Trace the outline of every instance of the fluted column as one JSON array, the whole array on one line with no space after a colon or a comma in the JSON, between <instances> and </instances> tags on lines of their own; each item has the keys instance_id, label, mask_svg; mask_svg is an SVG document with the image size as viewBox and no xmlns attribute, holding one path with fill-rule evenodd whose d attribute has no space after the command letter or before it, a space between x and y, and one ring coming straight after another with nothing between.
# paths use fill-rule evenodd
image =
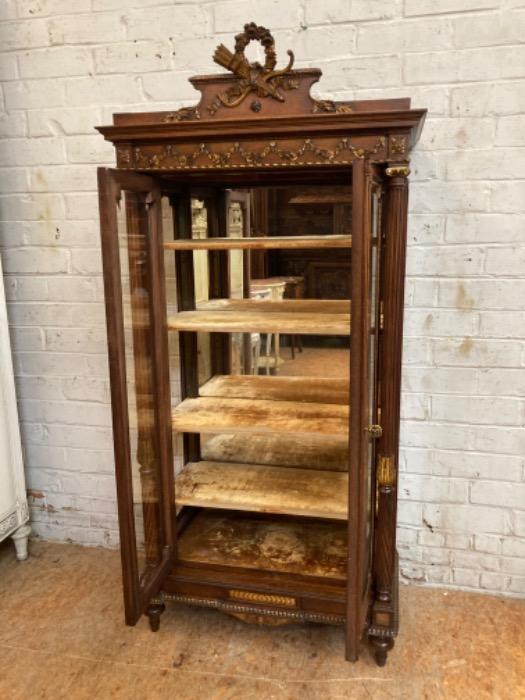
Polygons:
<instances>
[{"instance_id":1,"label":"fluted column","mask_svg":"<svg viewBox=\"0 0 525 700\"><path fill-rule=\"evenodd\" d=\"M405 164L396 164L386 168L386 196L383 228L385 235L382 282L383 314L384 318L379 355L381 383L380 396L382 435L378 445L378 456L376 474L377 495L373 569L375 596L369 633L376 648L376 656L378 663L386 661L386 653L393 644L393 638L397 630L397 601L396 530L400 405L405 266L407 231L408 185L409 167Z\"/></svg>"}]
</instances>

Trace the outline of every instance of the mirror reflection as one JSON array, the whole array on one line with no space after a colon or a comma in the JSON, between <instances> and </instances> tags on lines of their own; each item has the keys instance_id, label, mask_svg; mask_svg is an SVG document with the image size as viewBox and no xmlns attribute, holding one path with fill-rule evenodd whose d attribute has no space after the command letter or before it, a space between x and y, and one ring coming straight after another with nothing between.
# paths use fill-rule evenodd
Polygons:
<instances>
[{"instance_id":1,"label":"mirror reflection","mask_svg":"<svg viewBox=\"0 0 525 700\"><path fill-rule=\"evenodd\" d=\"M228 250L223 258L228 262L229 300L252 300L260 302L280 302L284 300L350 300L351 276L351 249L298 248ZM225 226L228 238L351 234L352 195L350 186L292 186L228 190L226 197ZM309 376L349 378L350 337L299 334L276 328L273 332L230 333L230 373L272 376ZM204 250L194 251L196 305L209 301L209 253ZM210 211L205 198L193 197L192 202L192 238L197 239L207 238L214 227L210 223ZM199 364L199 385L212 377L210 333L199 333L198 342Z\"/></svg>"}]
</instances>

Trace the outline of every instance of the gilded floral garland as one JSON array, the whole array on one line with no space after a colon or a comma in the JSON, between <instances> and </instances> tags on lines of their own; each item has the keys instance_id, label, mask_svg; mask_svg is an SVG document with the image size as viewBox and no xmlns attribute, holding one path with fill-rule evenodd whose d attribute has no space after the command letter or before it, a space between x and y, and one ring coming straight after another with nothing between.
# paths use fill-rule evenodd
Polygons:
<instances>
[{"instance_id":1,"label":"gilded floral garland","mask_svg":"<svg viewBox=\"0 0 525 700\"><path fill-rule=\"evenodd\" d=\"M210 169L260 167L287 167L309 165L349 164L354 160L369 157L384 148L386 142L384 137L380 137L371 150L354 146L348 137L344 137L332 148L322 148L311 139L306 139L296 148L282 148L277 141L271 141L258 151L247 147L237 141L224 151L215 151L210 144L202 143L191 153L178 152L172 145L165 145L156 153L143 152L140 146L133 148L134 168L159 169Z\"/></svg>"}]
</instances>

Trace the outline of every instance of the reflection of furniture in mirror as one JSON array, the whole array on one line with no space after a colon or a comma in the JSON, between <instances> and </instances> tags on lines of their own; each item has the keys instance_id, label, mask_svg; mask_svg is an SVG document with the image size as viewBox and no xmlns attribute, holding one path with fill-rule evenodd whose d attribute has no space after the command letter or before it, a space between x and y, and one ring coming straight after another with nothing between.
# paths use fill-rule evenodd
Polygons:
<instances>
[{"instance_id":1,"label":"reflection of furniture in mirror","mask_svg":"<svg viewBox=\"0 0 525 700\"><path fill-rule=\"evenodd\" d=\"M351 219L352 199L350 186L318 187L312 192L305 186L272 188L254 197L253 212L255 220L263 222L266 226L264 235L351 234ZM350 298L351 275L350 264L351 256L350 251L339 250L336 260L329 250L314 250L295 249L270 251L265 253L265 260L259 263L259 270L252 269L252 277L302 276L305 281L305 295L309 298L329 298L337 299ZM263 275L257 274L261 269L268 271Z\"/></svg>"},{"instance_id":2,"label":"reflection of furniture in mirror","mask_svg":"<svg viewBox=\"0 0 525 700\"><path fill-rule=\"evenodd\" d=\"M229 190L226 198L227 214L227 236L235 238L250 237L251 215L251 200L250 193L242 190ZM260 335L258 340L247 334L232 334L232 372L236 374L249 373L258 373L258 363L254 368L253 364L255 357L260 358ZM249 298L250 252L241 250L230 250L229 255L230 279L230 298Z\"/></svg>"},{"instance_id":3,"label":"reflection of furniture in mirror","mask_svg":"<svg viewBox=\"0 0 525 700\"><path fill-rule=\"evenodd\" d=\"M199 304L208 300L208 257L206 251L195 251L193 254L194 259L195 291L195 302ZM192 199L191 205L192 219L192 237L198 239L206 239L208 234L207 213L204 201L197 199ZM199 382L204 383L211 375L210 339L208 334L199 333L197 336L197 341L199 360Z\"/></svg>"},{"instance_id":4,"label":"reflection of furniture in mirror","mask_svg":"<svg viewBox=\"0 0 525 700\"><path fill-rule=\"evenodd\" d=\"M286 282L278 278L268 278L266 279L252 279L250 282L250 295L254 298L258 297L263 299L265 298L272 301L280 301L284 298ZM259 366L265 368L267 376L270 371L273 367L274 375L278 373L280 363L282 362L280 355L280 333L267 333L265 339L265 355L259 359Z\"/></svg>"},{"instance_id":5,"label":"reflection of furniture in mirror","mask_svg":"<svg viewBox=\"0 0 525 700\"><path fill-rule=\"evenodd\" d=\"M301 299L305 298L304 289L304 278L301 276L294 276L290 275L271 278L273 280L282 282L285 286L284 291L284 298L289 299ZM291 355L292 359L295 359L295 353L296 347L301 353L302 349L302 345L301 336L298 334L290 334L289 337L290 341ZM257 282L261 282L263 280L256 280Z\"/></svg>"},{"instance_id":6,"label":"reflection of furniture in mirror","mask_svg":"<svg viewBox=\"0 0 525 700\"><path fill-rule=\"evenodd\" d=\"M410 147L416 142L426 112L412 109L407 99L339 103L312 99L308 89L320 76L318 69L284 70L277 82L257 64L243 63L244 46L252 39L264 40L268 65L275 63L270 32L249 24L236 39L235 55L221 45L214 58L223 65L243 66L258 85L258 94L237 75L201 76L191 80L203 92L200 106L172 112L115 115L113 125L99 129L116 146L118 168L99 170L100 208L126 622L134 625L145 611L156 631L166 599L210 607L248 619L322 622L344 626L347 659L356 660L363 636L368 637L382 666L398 629L397 566L395 543L404 268ZM277 376L251 374L253 334L297 334L313 343L291 362L304 368L313 348L311 371L292 375L282 366ZM305 298L249 299L251 280L292 277L304 278ZM149 371L142 391L137 440L128 370L145 365ZM166 314L164 254L170 257L175 271L177 312ZM141 239L141 279L127 278L122 263L137 239ZM195 251L205 253L208 291L199 302L195 277ZM192 225L191 200L204 202L207 236L199 237ZM209 377L200 375L197 347L199 333L209 339ZM162 231L162 200L168 197L173 229ZM170 368L167 335L178 340L178 363ZM119 228L119 201L134 202L123 228ZM180 378L180 399L172 400L169 369ZM172 433L182 436L182 453L174 463ZM143 537L138 536L137 512L144 512ZM141 304L129 315L129 296ZM233 352L236 333L245 338ZM150 546L155 556L143 557L144 548ZM136 461L148 469L135 474ZM121 294L127 283L132 295Z\"/></svg>"}]
</instances>

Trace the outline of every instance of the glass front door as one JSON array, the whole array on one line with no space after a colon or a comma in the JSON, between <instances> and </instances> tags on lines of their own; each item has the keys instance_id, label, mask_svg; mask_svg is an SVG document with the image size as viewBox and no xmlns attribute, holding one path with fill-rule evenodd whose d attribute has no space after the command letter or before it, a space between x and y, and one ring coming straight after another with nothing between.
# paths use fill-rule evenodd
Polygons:
<instances>
[{"instance_id":1,"label":"glass front door","mask_svg":"<svg viewBox=\"0 0 525 700\"><path fill-rule=\"evenodd\" d=\"M156 594L166 573L172 564L174 547L173 453L172 449L169 369L165 311L165 291L162 240L161 191L153 178L133 173L101 168L98 174L104 280L107 316L108 346L112 398L114 443L126 622L134 625L152 598Z\"/></svg>"},{"instance_id":2,"label":"glass front door","mask_svg":"<svg viewBox=\"0 0 525 700\"><path fill-rule=\"evenodd\" d=\"M378 379L377 375L378 343L381 326L380 303L381 204L382 188L380 176L373 166L364 160L357 160L353 166L352 271L351 369L350 373L351 393L350 445L348 607L347 654L349 658L357 658L358 646L366 623L369 603L375 496L375 444L381 433L378 401Z\"/></svg>"}]
</instances>

